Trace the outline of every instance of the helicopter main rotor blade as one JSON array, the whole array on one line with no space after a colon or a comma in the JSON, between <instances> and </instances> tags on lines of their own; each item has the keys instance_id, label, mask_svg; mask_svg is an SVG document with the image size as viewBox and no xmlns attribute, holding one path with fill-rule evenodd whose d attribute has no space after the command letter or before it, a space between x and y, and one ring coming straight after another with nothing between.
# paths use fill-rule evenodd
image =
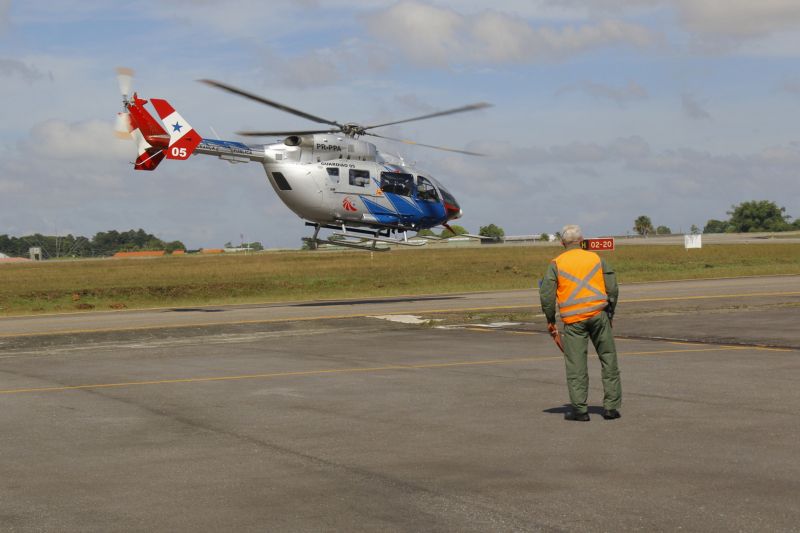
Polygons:
<instances>
[{"instance_id":1,"label":"helicopter main rotor blade","mask_svg":"<svg viewBox=\"0 0 800 533\"><path fill-rule=\"evenodd\" d=\"M342 125L337 122L322 118L293 108L237 88L214 80L206 79L202 79L198 81L206 84L244 97L275 108L307 119L313 121L320 123L328 124L332 126L341 127Z\"/></svg>"},{"instance_id":2,"label":"helicopter main rotor blade","mask_svg":"<svg viewBox=\"0 0 800 533\"><path fill-rule=\"evenodd\" d=\"M441 111L407 119L384 123L364 127L365 130L385 126L403 123L431 118L453 114L470 111L491 107L493 105L486 102L481 102L472 104L448 110Z\"/></svg>"},{"instance_id":3,"label":"helicopter main rotor blade","mask_svg":"<svg viewBox=\"0 0 800 533\"><path fill-rule=\"evenodd\" d=\"M293 135L303 135L323 133L340 133L340 130L305 130L303 131L285 131L279 132L275 131L271 132L257 131L239 131L235 132L237 135L244 136L258 137L263 136L274 136L281 137Z\"/></svg>"},{"instance_id":4,"label":"helicopter main rotor blade","mask_svg":"<svg viewBox=\"0 0 800 533\"><path fill-rule=\"evenodd\" d=\"M395 138L389 137L368 132L363 135L372 136L393 141L401 142L406 144L420 146L429 148L475 156L485 156L485 154L474 152L456 149L445 147L426 144L420 143L414 141Z\"/></svg>"}]
</instances>

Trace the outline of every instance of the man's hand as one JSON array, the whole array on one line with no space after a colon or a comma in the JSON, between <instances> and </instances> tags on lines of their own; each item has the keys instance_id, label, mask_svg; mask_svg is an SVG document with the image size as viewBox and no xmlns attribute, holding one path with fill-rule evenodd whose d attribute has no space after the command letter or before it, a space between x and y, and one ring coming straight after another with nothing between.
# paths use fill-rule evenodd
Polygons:
<instances>
[{"instance_id":1,"label":"man's hand","mask_svg":"<svg viewBox=\"0 0 800 533\"><path fill-rule=\"evenodd\" d=\"M556 344L563 353L564 351L563 342L562 342L560 334L557 327L555 323L548 323L548 331L551 336Z\"/></svg>"}]
</instances>

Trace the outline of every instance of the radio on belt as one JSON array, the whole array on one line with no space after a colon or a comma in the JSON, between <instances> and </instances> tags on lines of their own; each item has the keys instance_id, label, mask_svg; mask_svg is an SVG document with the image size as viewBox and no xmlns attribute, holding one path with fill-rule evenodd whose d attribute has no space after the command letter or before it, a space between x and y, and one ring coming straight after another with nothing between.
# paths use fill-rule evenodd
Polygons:
<instances>
[{"instance_id":1,"label":"radio on belt","mask_svg":"<svg viewBox=\"0 0 800 533\"><path fill-rule=\"evenodd\" d=\"M584 239L580 244L581 248L585 250L596 251L613 251L615 248L615 242L613 237L608 237L606 238L594 238Z\"/></svg>"}]
</instances>

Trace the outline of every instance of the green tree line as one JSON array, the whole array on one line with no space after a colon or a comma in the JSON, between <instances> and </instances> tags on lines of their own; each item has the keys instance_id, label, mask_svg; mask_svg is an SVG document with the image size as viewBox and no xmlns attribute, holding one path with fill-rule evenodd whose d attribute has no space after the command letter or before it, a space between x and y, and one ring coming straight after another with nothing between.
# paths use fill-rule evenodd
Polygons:
<instances>
[{"instance_id":1,"label":"green tree line","mask_svg":"<svg viewBox=\"0 0 800 533\"><path fill-rule=\"evenodd\" d=\"M51 236L36 234L19 237L0 235L0 252L10 256L27 257L31 247L41 247L44 258L73 257L85 257L110 256L117 252L122 251L163 250L170 252L177 250L185 250L184 244L179 241L166 242L146 232L142 229L132 230L121 232L113 230L98 233L90 239L86 237L69 235L63 236Z\"/></svg>"},{"instance_id":2,"label":"green tree line","mask_svg":"<svg viewBox=\"0 0 800 533\"><path fill-rule=\"evenodd\" d=\"M775 232L795 230L800 230L800 218L790 222L791 216L786 215L786 207L779 207L775 202L764 200L758 201L748 201L734 206L726 213L731 217L724 221L713 219L708 220L702 233L735 233L758 232Z\"/></svg>"}]
</instances>

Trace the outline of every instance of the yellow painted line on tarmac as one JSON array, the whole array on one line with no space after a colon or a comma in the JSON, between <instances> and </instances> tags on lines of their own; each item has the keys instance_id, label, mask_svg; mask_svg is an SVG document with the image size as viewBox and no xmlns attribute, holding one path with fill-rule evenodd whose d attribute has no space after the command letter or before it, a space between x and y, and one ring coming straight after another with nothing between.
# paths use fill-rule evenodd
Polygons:
<instances>
[{"instance_id":1,"label":"yellow painted line on tarmac","mask_svg":"<svg viewBox=\"0 0 800 533\"><path fill-rule=\"evenodd\" d=\"M679 345L696 346L700 346L704 345L702 343L694 342L687 342L673 341L669 341L669 344Z\"/></svg>"},{"instance_id":2,"label":"yellow painted line on tarmac","mask_svg":"<svg viewBox=\"0 0 800 533\"><path fill-rule=\"evenodd\" d=\"M267 379L290 377L320 376L344 374L373 373L400 370L417 370L496 365L541 361L563 360L563 354L554 356L535 356L520 358L498 359L398 365L391 365L371 367L332 369L324 369L236 375L137 381L50 387L31 387L0 390L0 395L9 395L27 393L41 393L120 388L124 388L141 386L216 382ZM675 349L618 353L622 357L649 357L673 354L736 351L752 349L748 347L721 347L694 349Z\"/></svg>"},{"instance_id":3,"label":"yellow painted line on tarmac","mask_svg":"<svg viewBox=\"0 0 800 533\"><path fill-rule=\"evenodd\" d=\"M500 333L518 335L540 335L536 332L522 331L505 330L501 328L479 327L461 327L459 328L453 328L460 331L464 330L469 331L473 331L485 333Z\"/></svg>"},{"instance_id":4,"label":"yellow painted line on tarmac","mask_svg":"<svg viewBox=\"0 0 800 533\"><path fill-rule=\"evenodd\" d=\"M635 357L654 356L668 354L670 354L704 352L717 352L749 350L753 350L758 348L754 348L742 346L721 346L717 347L679 350L662 350L646 351L623 353L619 353L618 356ZM597 358L596 354L589 357Z\"/></svg>"},{"instance_id":5,"label":"yellow painted line on tarmac","mask_svg":"<svg viewBox=\"0 0 800 533\"><path fill-rule=\"evenodd\" d=\"M149 330L209 327L228 325L245 325L287 322L296 322L356 318L365 318L373 316L380 311L373 311L368 313L293 317L286 317L270 319L242 320L210 322L202 322L162 325L151 325L128 327L117 327L86 329L70 329L41 332L17 333L6 333L0 334L0 338L45 336L94 333L123 332ZM621 303L636 303L733 298L741 298L771 296L795 296L800 295L800 291L792 292L774 292L684 296L674 297L630 299L624 299ZM532 309L535 304L526 305L516 305L458 308L396 311L382 314L387 315L397 315L414 314L418 315L486 311L522 309Z\"/></svg>"}]
</instances>

